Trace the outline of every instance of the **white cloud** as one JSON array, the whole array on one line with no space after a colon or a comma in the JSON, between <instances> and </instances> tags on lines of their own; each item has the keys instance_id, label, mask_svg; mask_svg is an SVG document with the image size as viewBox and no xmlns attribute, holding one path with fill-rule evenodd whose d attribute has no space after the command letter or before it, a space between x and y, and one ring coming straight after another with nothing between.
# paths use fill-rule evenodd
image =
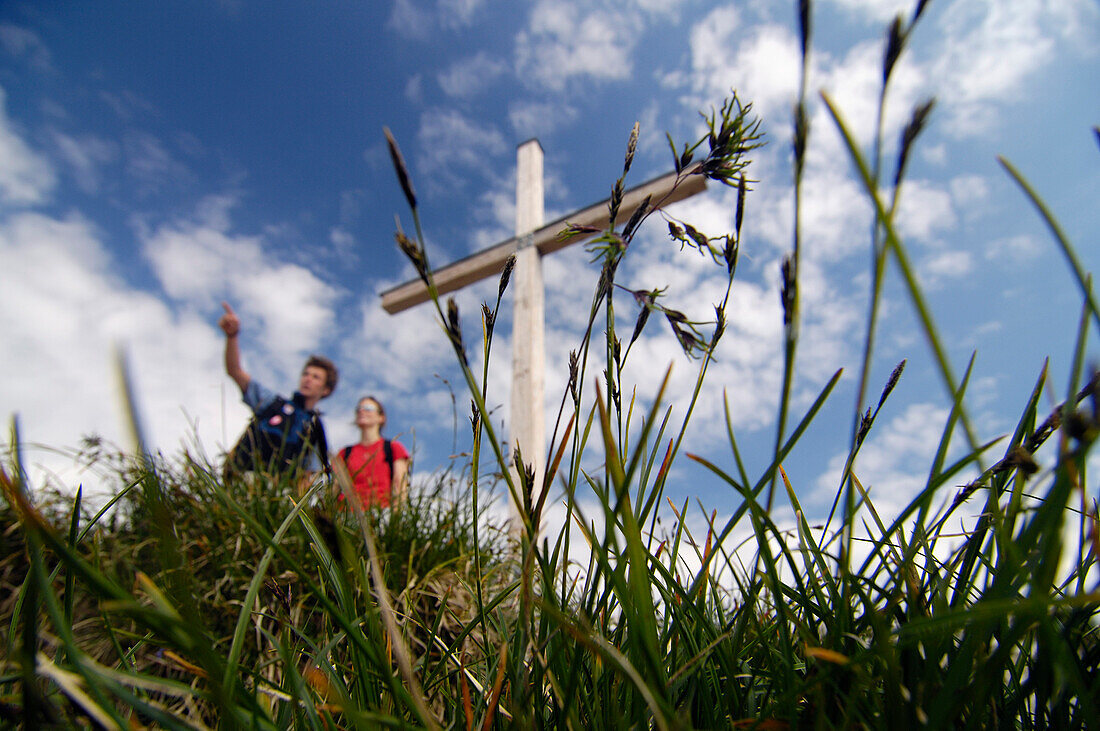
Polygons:
<instances>
[{"instance_id":1,"label":"white cloud","mask_svg":"<svg viewBox=\"0 0 1100 731\"><path fill-rule=\"evenodd\" d=\"M772 123L775 118L787 116L796 97L801 63L798 41L788 28L777 25L760 25L744 29L739 13L733 6L717 8L694 27L691 33L692 67L695 91L701 95L703 102L708 104L728 96L731 89L735 89L741 99L751 101L756 114Z\"/></svg>"},{"instance_id":2,"label":"white cloud","mask_svg":"<svg viewBox=\"0 0 1100 731\"><path fill-rule=\"evenodd\" d=\"M636 61L652 66L651 52L644 39L647 33L666 33L671 24L678 23L681 0L631 0L612 2L600 0L539 0L531 14L528 27L516 37L517 72L521 78L542 88L561 91L573 80L607 82L628 79L634 74Z\"/></svg>"},{"instance_id":3,"label":"white cloud","mask_svg":"<svg viewBox=\"0 0 1100 731\"><path fill-rule=\"evenodd\" d=\"M477 199L477 205L471 210L478 225L471 231L469 252L480 251L508 239L514 234L515 224L515 181L513 176L506 178L497 178Z\"/></svg>"},{"instance_id":4,"label":"white cloud","mask_svg":"<svg viewBox=\"0 0 1100 731\"><path fill-rule=\"evenodd\" d=\"M922 279L928 287L940 286L944 280L953 279L969 275L973 269L973 253L966 251L949 251L937 253L923 261L920 267Z\"/></svg>"},{"instance_id":5,"label":"white cloud","mask_svg":"<svg viewBox=\"0 0 1100 731\"><path fill-rule=\"evenodd\" d=\"M952 197L957 208L964 212L964 215L979 215L985 212L980 205L988 200L990 192L987 179L977 175L962 175L951 179L948 184Z\"/></svg>"},{"instance_id":6,"label":"white cloud","mask_svg":"<svg viewBox=\"0 0 1100 731\"><path fill-rule=\"evenodd\" d=\"M846 170L831 166L809 169L804 177L801 207L801 228L805 256L822 263L835 262L869 250L872 207L860 185L845 175ZM793 193L788 184L762 181L748 203L744 226L747 231L766 240L775 251L786 252L792 247ZM749 257L757 256L757 252L747 251Z\"/></svg>"},{"instance_id":7,"label":"white cloud","mask_svg":"<svg viewBox=\"0 0 1100 731\"><path fill-rule=\"evenodd\" d=\"M565 100L553 102L540 102L528 100L519 100L509 104L509 121L518 138L523 139L548 135L563 126L573 122L578 118L579 112Z\"/></svg>"},{"instance_id":8,"label":"white cloud","mask_svg":"<svg viewBox=\"0 0 1100 731\"><path fill-rule=\"evenodd\" d=\"M114 161L118 155L118 147L113 143L91 135L84 136L78 139L60 132L55 132L53 137L59 156L70 167L78 185L86 194L97 193L102 177L101 167L105 164Z\"/></svg>"},{"instance_id":9,"label":"white cloud","mask_svg":"<svg viewBox=\"0 0 1100 731\"><path fill-rule=\"evenodd\" d=\"M418 3L414 0L395 0L387 25L408 38L427 39L438 29L454 30L469 26L473 21L477 13L485 4L485 0L436 0L434 9L429 2Z\"/></svg>"},{"instance_id":10,"label":"white cloud","mask_svg":"<svg viewBox=\"0 0 1100 731\"><path fill-rule=\"evenodd\" d=\"M228 231L228 207L234 203L230 197L212 197L203 201L196 221L179 221L150 230L139 227L145 253L166 293L201 311L211 312L220 300L228 298L241 315L245 329L250 323L261 322L259 339L286 369L294 368L301 357L319 344L322 335L336 319L332 308L336 295L331 286L304 267L277 260L259 236L231 235Z\"/></svg>"},{"instance_id":11,"label":"white cloud","mask_svg":"<svg viewBox=\"0 0 1100 731\"><path fill-rule=\"evenodd\" d=\"M911 16L914 5L913 0L827 0L827 4L835 5L848 13L851 18L874 24L880 24L890 21L900 13L907 19Z\"/></svg>"},{"instance_id":12,"label":"white cloud","mask_svg":"<svg viewBox=\"0 0 1100 731\"><path fill-rule=\"evenodd\" d=\"M1017 263L1035 259L1040 256L1044 249L1043 245L1031 235L1025 234L1021 234L999 239L990 243L985 252L985 259L993 261L1009 260Z\"/></svg>"},{"instance_id":13,"label":"white cloud","mask_svg":"<svg viewBox=\"0 0 1100 731\"><path fill-rule=\"evenodd\" d=\"M948 147L944 142L933 144L923 144L918 146L918 153L920 157L932 165L942 168L945 167L949 160Z\"/></svg>"},{"instance_id":14,"label":"white cloud","mask_svg":"<svg viewBox=\"0 0 1100 731\"><path fill-rule=\"evenodd\" d=\"M934 2L910 39L911 49L906 52L892 80L891 107L907 115L916 89L934 88L946 131L957 137L968 137L994 130L1004 122L998 106L1018 103L1027 98L1027 86L1060 54L1094 55L1096 34L1100 29L1100 9L1093 3L1082 3L1071 0L1019 0L1009 3L992 0L959 0L940 6ZM895 0L833 0L833 4L848 11L851 18L866 19L883 26L900 11L907 21L912 13L912 3ZM877 87L881 75L882 35L863 45L869 54L865 70L873 72L872 87ZM851 74L851 64L845 63L824 85L831 91L858 77ZM840 105L848 112L848 119L871 125L874 115L859 112L850 100ZM871 95L863 93L863 106L874 101ZM898 104L898 96L909 101ZM888 126L897 127L897 119Z\"/></svg>"},{"instance_id":15,"label":"white cloud","mask_svg":"<svg viewBox=\"0 0 1100 731\"><path fill-rule=\"evenodd\" d=\"M0 87L0 202L19 206L32 205L44 202L51 194L56 183L56 176L53 168L47 159L30 148L22 138L14 129L6 111L6 94Z\"/></svg>"},{"instance_id":16,"label":"white cloud","mask_svg":"<svg viewBox=\"0 0 1100 731\"><path fill-rule=\"evenodd\" d=\"M948 116L947 129L958 136L974 136L997 126L1002 121L996 105L1021 101L1027 97L1027 83L1038 75L1057 53L1071 52L1094 53L1096 33L1100 25L1100 12L1094 4L1057 0L1019 0L1010 4L992 0L968 0L951 4L942 16L937 33L938 46L930 66Z\"/></svg>"},{"instance_id":17,"label":"white cloud","mask_svg":"<svg viewBox=\"0 0 1100 731\"><path fill-rule=\"evenodd\" d=\"M423 86L424 84L422 75L418 73L410 76L405 86L404 95L408 101L418 104L423 102L424 94Z\"/></svg>"},{"instance_id":18,"label":"white cloud","mask_svg":"<svg viewBox=\"0 0 1100 731\"><path fill-rule=\"evenodd\" d=\"M162 228L148 236L146 250L165 292L174 299L197 300L213 297L227 289L229 281L240 271L257 262L262 256L257 238L245 237L231 238L216 229L189 226L177 229Z\"/></svg>"},{"instance_id":19,"label":"white cloud","mask_svg":"<svg viewBox=\"0 0 1100 731\"><path fill-rule=\"evenodd\" d=\"M438 76L439 85L447 96L465 98L473 96L491 87L500 77L508 72L508 66L502 60L492 57L483 50L474 55L454 64Z\"/></svg>"},{"instance_id":20,"label":"white cloud","mask_svg":"<svg viewBox=\"0 0 1100 731\"><path fill-rule=\"evenodd\" d=\"M486 0L438 0L438 11L443 27L457 28L469 25L478 11L486 4Z\"/></svg>"},{"instance_id":21,"label":"white cloud","mask_svg":"<svg viewBox=\"0 0 1100 731\"><path fill-rule=\"evenodd\" d=\"M584 244L577 244L542 259L543 275L546 286L546 299L545 304L549 322L569 337L569 345L558 352L561 357L567 356L568 348L576 347L588 319L589 307L598 277L597 265L589 263L590 256L583 248ZM548 336L547 341L548 352L550 340Z\"/></svg>"},{"instance_id":22,"label":"white cloud","mask_svg":"<svg viewBox=\"0 0 1100 731\"><path fill-rule=\"evenodd\" d=\"M420 7L412 0L395 0L391 14L386 24L402 35L413 38L422 39L428 36L432 28L431 22L432 18L428 11Z\"/></svg>"},{"instance_id":23,"label":"white cloud","mask_svg":"<svg viewBox=\"0 0 1100 731\"><path fill-rule=\"evenodd\" d=\"M638 13L612 8L582 8L582 3L559 0L540 0L531 13L529 27L518 35L516 40L517 68L519 76L556 91L562 90L571 78L588 78L605 81L626 79L632 72L632 53L643 26L642 18Z\"/></svg>"},{"instance_id":24,"label":"white cloud","mask_svg":"<svg viewBox=\"0 0 1100 731\"><path fill-rule=\"evenodd\" d=\"M840 367L853 361L857 346L864 332L867 301L866 290L846 281L842 270L810 259L802 259L799 281L802 323L800 327L799 368L801 375L811 381L805 386L815 392ZM773 291L778 300L779 282Z\"/></svg>"},{"instance_id":25,"label":"white cloud","mask_svg":"<svg viewBox=\"0 0 1100 731\"><path fill-rule=\"evenodd\" d=\"M126 171L139 184L139 193L152 193L177 186L182 181L190 180L192 176L186 165L177 160L163 143L155 136L145 132L131 131L123 138L123 152L126 159Z\"/></svg>"},{"instance_id":26,"label":"white cloud","mask_svg":"<svg viewBox=\"0 0 1100 731\"><path fill-rule=\"evenodd\" d=\"M264 324L263 340L268 351L274 353L287 353L291 360L298 360L321 342L322 334L329 331L336 318L331 306L335 297L331 287L305 268L290 263L261 268L235 277L232 281L233 290L238 293L249 310L259 315Z\"/></svg>"},{"instance_id":27,"label":"white cloud","mask_svg":"<svg viewBox=\"0 0 1100 731\"><path fill-rule=\"evenodd\" d=\"M334 227L330 229L330 241L334 246L341 258L350 260L354 255L356 247L356 240L353 234L341 227Z\"/></svg>"},{"instance_id":28,"label":"white cloud","mask_svg":"<svg viewBox=\"0 0 1100 731\"><path fill-rule=\"evenodd\" d=\"M104 90L99 92L99 99L112 110L119 119L124 122L130 122L139 116L156 115L156 108L147 100L130 91L113 92Z\"/></svg>"},{"instance_id":29,"label":"white cloud","mask_svg":"<svg viewBox=\"0 0 1100 731\"><path fill-rule=\"evenodd\" d=\"M901 189L899 208L895 217L895 223L899 232L903 238L927 242L939 233L957 227L957 220L950 192L943 186L927 180L911 180L904 183Z\"/></svg>"},{"instance_id":30,"label":"white cloud","mask_svg":"<svg viewBox=\"0 0 1100 731\"><path fill-rule=\"evenodd\" d=\"M53 67L51 54L38 35L31 31L11 24L0 24L0 46L11 56L17 58L25 58L34 70L41 73L52 71Z\"/></svg>"},{"instance_id":31,"label":"white cloud","mask_svg":"<svg viewBox=\"0 0 1100 731\"><path fill-rule=\"evenodd\" d=\"M113 348L116 343L127 351L143 424L151 447L171 450L191 433L191 421L196 423L200 439L209 449L233 436L221 428L231 418L234 431L245 416L236 393L218 397L227 382L220 365L220 340L212 323L191 315L173 316L164 303L145 292L129 289L116 274L117 267L90 222L75 216L62 220L24 212L0 222L0 255L5 263L5 286L0 289L0 336L6 344L0 390L0 408L6 414L18 412L33 482L39 484L51 473L70 487L83 480L87 489L100 489L99 479L76 471L76 462L64 450L78 446L82 436L96 434L115 444L129 446L119 406L120 394L115 371Z\"/></svg>"},{"instance_id":32,"label":"white cloud","mask_svg":"<svg viewBox=\"0 0 1100 731\"><path fill-rule=\"evenodd\" d=\"M494 128L485 126L453 109L433 109L422 114L418 134L419 153L417 167L425 179L431 181L444 179L456 184L460 177L454 170L462 167L480 171L484 169L493 158L506 152L509 148L502 134Z\"/></svg>"}]
</instances>

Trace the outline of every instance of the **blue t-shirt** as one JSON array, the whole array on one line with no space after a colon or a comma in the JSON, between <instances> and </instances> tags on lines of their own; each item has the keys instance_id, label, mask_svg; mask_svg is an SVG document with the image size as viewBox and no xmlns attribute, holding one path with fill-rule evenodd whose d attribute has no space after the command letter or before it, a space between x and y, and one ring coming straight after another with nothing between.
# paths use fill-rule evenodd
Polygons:
<instances>
[{"instance_id":1,"label":"blue t-shirt","mask_svg":"<svg viewBox=\"0 0 1100 731\"><path fill-rule=\"evenodd\" d=\"M308 427L315 412L301 406L302 399L296 391L293 398L284 405L282 418L277 415L271 419L285 418L293 423L288 433L291 440L295 437L299 440L305 439ZM250 407L255 414L259 414L269 407L279 396L252 378L245 389L242 396L244 403ZM301 468L308 471L320 471L321 463L314 444L310 444L302 457ZM275 424L268 420L274 426L278 426L282 429L283 425Z\"/></svg>"}]
</instances>

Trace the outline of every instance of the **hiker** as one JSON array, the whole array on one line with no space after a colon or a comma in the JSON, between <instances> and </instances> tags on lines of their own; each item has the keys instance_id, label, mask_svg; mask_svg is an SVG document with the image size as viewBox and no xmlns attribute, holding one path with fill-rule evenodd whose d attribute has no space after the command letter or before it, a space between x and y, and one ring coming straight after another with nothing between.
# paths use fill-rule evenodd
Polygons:
<instances>
[{"instance_id":1,"label":"hiker","mask_svg":"<svg viewBox=\"0 0 1100 731\"><path fill-rule=\"evenodd\" d=\"M371 395L359 399L355 414L355 424L360 430L360 441L356 444L347 446L337 454L337 458L347 469L352 481L355 492L364 507L375 506L385 507L400 504L407 495L407 481L410 458L408 451L401 443L386 439L380 434L386 422L385 410L381 403Z\"/></svg>"},{"instance_id":2,"label":"hiker","mask_svg":"<svg viewBox=\"0 0 1100 731\"><path fill-rule=\"evenodd\" d=\"M242 368L239 342L240 320L229 304L223 302L224 313L218 323L226 336L225 359L226 372L240 387L243 399L255 415L247 430L227 457L226 472L262 471L277 476L291 471L300 472L299 491L309 485L314 474L322 469L329 471L328 448L323 426L315 404L333 392L338 378L337 369L329 359L314 355L310 356L302 370L297 390L289 400L267 389Z\"/></svg>"}]
</instances>

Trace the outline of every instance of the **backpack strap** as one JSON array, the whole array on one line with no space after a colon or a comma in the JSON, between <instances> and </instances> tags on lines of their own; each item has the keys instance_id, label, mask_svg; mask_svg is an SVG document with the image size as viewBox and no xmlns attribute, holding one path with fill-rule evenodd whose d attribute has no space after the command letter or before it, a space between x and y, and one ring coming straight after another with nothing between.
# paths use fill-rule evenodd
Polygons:
<instances>
[{"instance_id":1,"label":"backpack strap","mask_svg":"<svg viewBox=\"0 0 1100 731\"><path fill-rule=\"evenodd\" d=\"M341 452L342 458L346 465L351 453L353 449L353 445L349 445L344 448Z\"/></svg>"},{"instance_id":2,"label":"backpack strap","mask_svg":"<svg viewBox=\"0 0 1100 731\"><path fill-rule=\"evenodd\" d=\"M254 413L252 420L260 426L277 414L283 413L284 407L292 402L279 395L275 395L267 406L259 412Z\"/></svg>"},{"instance_id":3,"label":"backpack strap","mask_svg":"<svg viewBox=\"0 0 1100 731\"><path fill-rule=\"evenodd\" d=\"M388 466L391 482L393 478L394 466L394 454L392 444L390 440L387 439L383 441L384 458Z\"/></svg>"},{"instance_id":4,"label":"backpack strap","mask_svg":"<svg viewBox=\"0 0 1100 731\"><path fill-rule=\"evenodd\" d=\"M325 475L332 476L332 471L329 459L329 451L326 434L321 420L317 413L313 412L311 417L310 438L318 451L318 455Z\"/></svg>"}]
</instances>

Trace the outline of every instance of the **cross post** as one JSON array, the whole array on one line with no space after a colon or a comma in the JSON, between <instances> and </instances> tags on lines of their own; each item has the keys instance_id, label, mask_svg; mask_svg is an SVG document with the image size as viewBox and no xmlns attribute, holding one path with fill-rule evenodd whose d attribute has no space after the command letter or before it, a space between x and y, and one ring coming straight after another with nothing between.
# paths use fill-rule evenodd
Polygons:
<instances>
[{"instance_id":1,"label":"cross post","mask_svg":"<svg viewBox=\"0 0 1100 731\"><path fill-rule=\"evenodd\" d=\"M544 289L540 254L533 242L533 232L543 225L544 209L543 166L543 150L538 140L532 139L517 148L516 203L515 233L520 242L517 247L512 289L513 303L512 345L513 365L509 427L514 458L517 447L525 463L534 467L536 485L541 484L544 467L545 435L544 401L545 361L544 332Z\"/></svg>"}]
</instances>

